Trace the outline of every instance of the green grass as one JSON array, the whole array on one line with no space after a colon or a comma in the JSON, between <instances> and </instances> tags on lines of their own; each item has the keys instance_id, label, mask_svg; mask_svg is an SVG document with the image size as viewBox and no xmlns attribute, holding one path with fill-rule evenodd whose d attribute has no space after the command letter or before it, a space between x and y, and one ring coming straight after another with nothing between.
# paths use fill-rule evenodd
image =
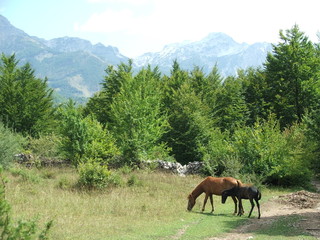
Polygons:
<instances>
[{"instance_id":1,"label":"green grass","mask_svg":"<svg viewBox=\"0 0 320 240\"><path fill-rule=\"evenodd\" d=\"M232 200L228 199L226 204L221 204L221 198L214 195L215 213L210 215L211 206L208 200L205 213L200 212L203 201L204 195L199 197L194 208L191 212L186 211L187 203L187 196L203 178L199 176L193 176L181 177L166 173L145 171L137 171L129 173L120 173L124 183L122 187L116 187L102 191L81 191L74 187L78 179L76 171L72 168L51 168L38 170L34 169L30 170L26 169L14 170L6 173L8 181L6 188L6 197L11 205L15 220L38 218L40 223L45 223L53 219L53 225L50 234L51 239L152 239L206 239L228 232L247 221L246 217L232 216L234 206ZM271 238L278 239L284 235L277 228L280 224L270 227L273 233L269 233L270 229L263 229L254 233L259 239ZM262 202L275 195L282 194L289 191L282 189L263 189L263 197ZM247 200L244 204L247 214L249 207ZM257 218L256 207L251 217ZM286 224L287 220L285 218L283 223L287 230ZM294 221L289 217L288 222ZM295 234L301 234L298 230Z\"/></svg>"}]
</instances>

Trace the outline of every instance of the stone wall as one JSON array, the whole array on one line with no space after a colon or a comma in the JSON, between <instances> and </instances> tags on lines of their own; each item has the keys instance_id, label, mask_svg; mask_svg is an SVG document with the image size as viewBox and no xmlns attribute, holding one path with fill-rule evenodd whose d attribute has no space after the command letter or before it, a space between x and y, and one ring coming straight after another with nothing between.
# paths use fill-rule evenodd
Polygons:
<instances>
[{"instance_id":1,"label":"stone wall","mask_svg":"<svg viewBox=\"0 0 320 240\"><path fill-rule=\"evenodd\" d=\"M150 161L145 161L140 164L140 168L141 166L143 168L152 166L157 169L166 171L183 176L190 174L197 174L201 173L203 165L203 163L197 161L188 163L187 165L183 165L177 162L169 162L161 160L156 160L152 161L148 160Z\"/></svg>"}]
</instances>

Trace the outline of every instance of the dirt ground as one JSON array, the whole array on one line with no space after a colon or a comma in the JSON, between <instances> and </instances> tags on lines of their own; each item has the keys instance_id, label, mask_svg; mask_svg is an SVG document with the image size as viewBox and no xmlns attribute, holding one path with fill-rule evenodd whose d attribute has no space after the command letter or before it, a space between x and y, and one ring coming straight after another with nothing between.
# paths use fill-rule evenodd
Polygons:
<instances>
[{"instance_id":1,"label":"dirt ground","mask_svg":"<svg viewBox=\"0 0 320 240\"><path fill-rule=\"evenodd\" d=\"M272 199L265 203L261 205L262 214L259 220L252 218L249 220L247 224L235 229L231 232L224 235L220 237L209 238L209 240L245 240L253 238L253 232L258 229L265 228L270 225L280 217L283 216L293 215L297 215L301 216L301 220L296 223L295 226L310 234L314 236L318 239L320 239L320 182L314 182L314 184L318 190L318 193L313 193L305 191L300 191L293 193L280 196Z\"/></svg>"}]
</instances>

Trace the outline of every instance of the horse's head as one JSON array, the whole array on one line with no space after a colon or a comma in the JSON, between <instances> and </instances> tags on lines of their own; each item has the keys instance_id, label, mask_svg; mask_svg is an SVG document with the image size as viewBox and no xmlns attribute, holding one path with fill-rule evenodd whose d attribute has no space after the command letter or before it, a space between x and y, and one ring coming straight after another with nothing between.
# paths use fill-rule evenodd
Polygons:
<instances>
[{"instance_id":1,"label":"horse's head","mask_svg":"<svg viewBox=\"0 0 320 240\"><path fill-rule=\"evenodd\" d=\"M188 203L187 210L190 211L191 211L194 206L196 202L193 196L191 195L193 194L189 194L188 199Z\"/></svg>"},{"instance_id":2,"label":"horse's head","mask_svg":"<svg viewBox=\"0 0 320 240\"><path fill-rule=\"evenodd\" d=\"M226 190L222 192L222 203L224 204L225 203L228 196L227 191Z\"/></svg>"}]
</instances>

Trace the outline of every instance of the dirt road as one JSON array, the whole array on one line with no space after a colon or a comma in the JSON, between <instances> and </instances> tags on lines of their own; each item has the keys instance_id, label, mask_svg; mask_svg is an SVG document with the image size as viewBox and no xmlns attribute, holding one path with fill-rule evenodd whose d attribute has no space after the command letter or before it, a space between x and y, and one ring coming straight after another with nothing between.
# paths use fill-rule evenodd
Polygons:
<instances>
[{"instance_id":1,"label":"dirt road","mask_svg":"<svg viewBox=\"0 0 320 240\"><path fill-rule=\"evenodd\" d=\"M245 240L253 238L253 234L257 229L266 228L274 222L281 217L286 216L293 215L297 215L302 216L295 226L296 227L300 228L314 236L318 239L320 239L320 182L314 182L314 185L318 188L318 193L313 193L305 191L301 191L289 194L274 198L263 204L262 203L261 209L263 209L263 215L260 220L255 219L251 219L244 225L220 237L209 238L209 240Z\"/></svg>"}]
</instances>

